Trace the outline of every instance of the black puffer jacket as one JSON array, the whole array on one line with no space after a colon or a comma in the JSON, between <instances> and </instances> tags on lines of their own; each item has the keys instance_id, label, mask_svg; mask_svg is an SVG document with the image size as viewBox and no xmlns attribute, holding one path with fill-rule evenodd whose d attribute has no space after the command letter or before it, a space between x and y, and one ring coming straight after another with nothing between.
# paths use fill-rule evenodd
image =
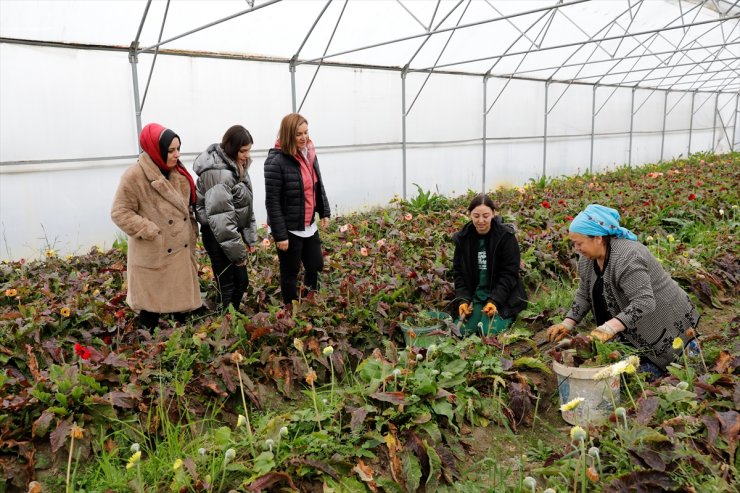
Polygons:
<instances>
[{"instance_id":1,"label":"black puffer jacket","mask_svg":"<svg viewBox=\"0 0 740 493\"><path fill-rule=\"evenodd\" d=\"M520 278L520 249L512 227L503 223L498 215L492 222L487 240L487 257L488 271L491 276L489 284L491 289L489 297L496 306L501 318L513 318L527 306L527 296ZM458 232L453 237L455 248L453 264L456 297L460 303L472 300L478 284L479 274L477 258L478 250L478 236L473 223L469 222Z\"/></svg>"},{"instance_id":2,"label":"black puffer jacket","mask_svg":"<svg viewBox=\"0 0 740 493\"><path fill-rule=\"evenodd\" d=\"M275 242L288 240L288 231L304 230L305 226L304 222L305 214L305 201L303 185L300 169L300 165L297 159L284 153L279 149L274 148L269 151L264 164L266 198L265 200L267 217ZM317 158L314 158L314 168L317 178L314 192L315 202L315 212L319 213L319 218L330 217L330 209L319 167Z\"/></svg>"}]
</instances>

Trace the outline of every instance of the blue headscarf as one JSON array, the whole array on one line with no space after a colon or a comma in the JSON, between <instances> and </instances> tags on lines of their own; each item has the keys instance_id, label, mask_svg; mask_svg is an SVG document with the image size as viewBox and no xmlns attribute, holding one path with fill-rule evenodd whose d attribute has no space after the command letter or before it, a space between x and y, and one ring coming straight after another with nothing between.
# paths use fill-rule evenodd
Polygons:
<instances>
[{"instance_id":1,"label":"blue headscarf","mask_svg":"<svg viewBox=\"0 0 740 493\"><path fill-rule=\"evenodd\" d=\"M625 238L633 241L637 241L637 236L631 231L619 225L620 216L617 210L597 204L589 204L586 209L577 215L570 225L569 231L590 236L615 236L618 238Z\"/></svg>"}]
</instances>

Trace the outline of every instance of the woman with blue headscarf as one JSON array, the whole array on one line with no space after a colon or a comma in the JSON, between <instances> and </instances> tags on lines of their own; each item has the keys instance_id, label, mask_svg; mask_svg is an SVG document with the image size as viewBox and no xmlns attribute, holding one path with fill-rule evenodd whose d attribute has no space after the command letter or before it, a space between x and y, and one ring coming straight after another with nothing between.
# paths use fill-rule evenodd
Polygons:
<instances>
[{"instance_id":1,"label":"woman with blue headscarf","mask_svg":"<svg viewBox=\"0 0 740 493\"><path fill-rule=\"evenodd\" d=\"M572 305L564 320L548 329L547 334L550 340L561 340L591 311L598 327L591 331L591 336L605 342L618 335L620 339L640 351L642 371L648 371L657 376L664 374L666 366L681 354L681 348L673 349L673 341L678 338L688 342L687 330L697 327L700 316L687 294L666 272L658 261L645 246L638 242L635 233L619 225L620 215L616 210L592 203L571 222L569 236L580 256L578 267L580 284Z\"/></svg>"}]
</instances>

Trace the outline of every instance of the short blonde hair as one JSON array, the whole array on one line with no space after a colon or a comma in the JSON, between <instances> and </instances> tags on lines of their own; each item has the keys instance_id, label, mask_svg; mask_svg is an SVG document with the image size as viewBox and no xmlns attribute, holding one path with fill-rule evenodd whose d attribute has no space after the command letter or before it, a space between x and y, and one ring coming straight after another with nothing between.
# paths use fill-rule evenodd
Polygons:
<instances>
[{"instance_id":1,"label":"short blonde hair","mask_svg":"<svg viewBox=\"0 0 740 493\"><path fill-rule=\"evenodd\" d=\"M281 122L278 137L282 151L286 154L293 156L298 152L295 135L299 126L303 124L308 124L308 121L301 115L297 113L290 113L283 118Z\"/></svg>"}]
</instances>

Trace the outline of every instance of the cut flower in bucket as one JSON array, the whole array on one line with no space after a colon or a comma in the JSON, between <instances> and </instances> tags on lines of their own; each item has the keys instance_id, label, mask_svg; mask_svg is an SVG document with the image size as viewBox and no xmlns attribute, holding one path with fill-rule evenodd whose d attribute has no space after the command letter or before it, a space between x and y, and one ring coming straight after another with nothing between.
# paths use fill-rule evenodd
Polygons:
<instances>
[{"instance_id":1,"label":"cut flower in bucket","mask_svg":"<svg viewBox=\"0 0 740 493\"><path fill-rule=\"evenodd\" d=\"M562 405L560 408L561 411L571 411L577 408L580 404L584 402L585 399L582 397L577 397Z\"/></svg>"}]
</instances>

